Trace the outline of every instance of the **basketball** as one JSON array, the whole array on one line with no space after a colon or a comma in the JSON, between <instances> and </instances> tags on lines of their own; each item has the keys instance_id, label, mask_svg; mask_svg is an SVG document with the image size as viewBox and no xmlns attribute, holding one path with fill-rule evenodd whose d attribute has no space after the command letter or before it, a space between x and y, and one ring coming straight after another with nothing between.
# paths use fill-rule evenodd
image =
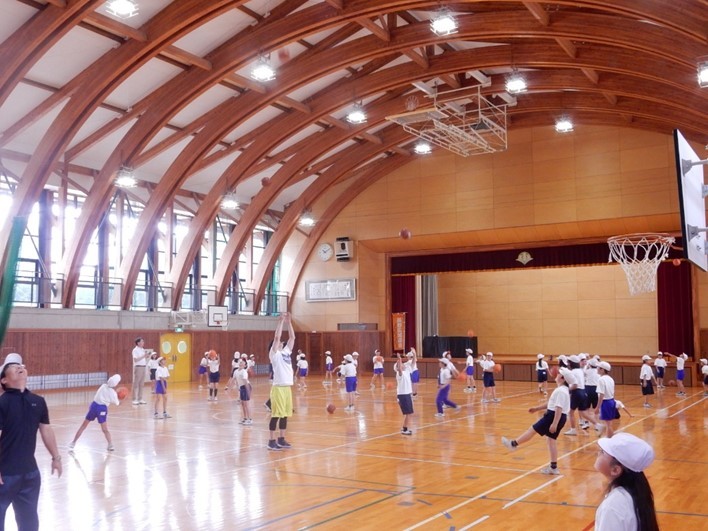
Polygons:
<instances>
[{"instance_id":1,"label":"basketball","mask_svg":"<svg viewBox=\"0 0 708 531\"><path fill-rule=\"evenodd\" d=\"M400 238L405 239L410 239L412 235L410 230L404 228L400 230L399 234Z\"/></svg>"},{"instance_id":2,"label":"basketball","mask_svg":"<svg viewBox=\"0 0 708 531\"><path fill-rule=\"evenodd\" d=\"M465 372L464 371L460 371L457 377L457 378L462 381L464 381L465 380L467 376Z\"/></svg>"},{"instance_id":3,"label":"basketball","mask_svg":"<svg viewBox=\"0 0 708 531\"><path fill-rule=\"evenodd\" d=\"M467 332L467 336L470 337L475 337L475 333L473 329L469 329Z\"/></svg>"},{"instance_id":4,"label":"basketball","mask_svg":"<svg viewBox=\"0 0 708 531\"><path fill-rule=\"evenodd\" d=\"M681 262L681 260L679 259L673 259L672 261L673 265L677 267L680 266Z\"/></svg>"},{"instance_id":5,"label":"basketball","mask_svg":"<svg viewBox=\"0 0 708 531\"><path fill-rule=\"evenodd\" d=\"M559 369L558 370L558 366L554 366L550 368L550 374L554 379L557 377Z\"/></svg>"},{"instance_id":6,"label":"basketball","mask_svg":"<svg viewBox=\"0 0 708 531\"><path fill-rule=\"evenodd\" d=\"M675 380L670 380L668 383L668 385L672 387L677 385Z\"/></svg>"},{"instance_id":7,"label":"basketball","mask_svg":"<svg viewBox=\"0 0 708 531\"><path fill-rule=\"evenodd\" d=\"M331 403L327 405L326 410L329 414L333 414L336 409L336 406L333 404Z\"/></svg>"},{"instance_id":8,"label":"basketball","mask_svg":"<svg viewBox=\"0 0 708 531\"><path fill-rule=\"evenodd\" d=\"M387 382L386 385L386 389L390 390L393 389L393 383L391 382Z\"/></svg>"},{"instance_id":9,"label":"basketball","mask_svg":"<svg viewBox=\"0 0 708 531\"><path fill-rule=\"evenodd\" d=\"M128 396L129 392L128 388L124 386L119 386L116 390L119 400L122 400Z\"/></svg>"},{"instance_id":10,"label":"basketball","mask_svg":"<svg viewBox=\"0 0 708 531\"><path fill-rule=\"evenodd\" d=\"M498 363L497 362L494 366L494 369L493 369L495 373L500 373L502 370L502 366Z\"/></svg>"},{"instance_id":11,"label":"basketball","mask_svg":"<svg viewBox=\"0 0 708 531\"><path fill-rule=\"evenodd\" d=\"M261 183L263 187L269 186L270 184L270 178L266 177L264 177L261 179Z\"/></svg>"},{"instance_id":12,"label":"basketball","mask_svg":"<svg viewBox=\"0 0 708 531\"><path fill-rule=\"evenodd\" d=\"M209 356L208 356L210 360L214 360L217 358L217 354L215 350L214 351L213 349L209 351Z\"/></svg>"}]
</instances>

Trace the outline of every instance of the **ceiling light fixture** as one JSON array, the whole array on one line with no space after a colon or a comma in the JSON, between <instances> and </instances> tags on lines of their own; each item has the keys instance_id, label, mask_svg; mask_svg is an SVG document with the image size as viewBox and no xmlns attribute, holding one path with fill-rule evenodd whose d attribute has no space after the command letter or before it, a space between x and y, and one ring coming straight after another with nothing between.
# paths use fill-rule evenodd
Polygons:
<instances>
[{"instance_id":1,"label":"ceiling light fixture","mask_svg":"<svg viewBox=\"0 0 708 531\"><path fill-rule=\"evenodd\" d=\"M236 198L236 195L232 192L228 192L230 193L225 194L221 202L221 208L227 210L234 210L238 208L239 204Z\"/></svg>"},{"instance_id":2,"label":"ceiling light fixture","mask_svg":"<svg viewBox=\"0 0 708 531\"><path fill-rule=\"evenodd\" d=\"M432 151L432 146L427 142L422 141L417 143L416 143L414 147L414 150L416 154L425 155L430 154Z\"/></svg>"},{"instance_id":3,"label":"ceiling light fixture","mask_svg":"<svg viewBox=\"0 0 708 531\"><path fill-rule=\"evenodd\" d=\"M303 212L300 218L299 223L301 226L310 227L314 226L316 222L310 210L306 208Z\"/></svg>"},{"instance_id":4,"label":"ceiling light fixture","mask_svg":"<svg viewBox=\"0 0 708 531\"><path fill-rule=\"evenodd\" d=\"M128 167L122 167L117 171L115 181L115 185L121 188L134 188L137 184L137 180L135 177L133 169Z\"/></svg>"},{"instance_id":5,"label":"ceiling light fixture","mask_svg":"<svg viewBox=\"0 0 708 531\"><path fill-rule=\"evenodd\" d=\"M250 76L257 81L262 82L266 82L275 79L276 75L275 69L271 66L269 58L262 55L254 66L251 71Z\"/></svg>"},{"instance_id":6,"label":"ceiling light fixture","mask_svg":"<svg viewBox=\"0 0 708 531\"><path fill-rule=\"evenodd\" d=\"M701 88L708 88L708 60L697 63L697 71L698 83Z\"/></svg>"},{"instance_id":7,"label":"ceiling light fixture","mask_svg":"<svg viewBox=\"0 0 708 531\"><path fill-rule=\"evenodd\" d=\"M357 103L347 115L346 119L349 123L356 124L362 124L367 121L367 117L365 112L361 103Z\"/></svg>"},{"instance_id":8,"label":"ceiling light fixture","mask_svg":"<svg viewBox=\"0 0 708 531\"><path fill-rule=\"evenodd\" d=\"M447 36L458 32L458 25L456 19L447 9L443 9L437 13L437 14L431 21L430 27L432 32L439 36Z\"/></svg>"},{"instance_id":9,"label":"ceiling light fixture","mask_svg":"<svg viewBox=\"0 0 708 531\"><path fill-rule=\"evenodd\" d=\"M136 1L132 0L109 0L106 5L106 11L113 16L123 19L127 19L137 15L139 7Z\"/></svg>"},{"instance_id":10,"label":"ceiling light fixture","mask_svg":"<svg viewBox=\"0 0 708 531\"><path fill-rule=\"evenodd\" d=\"M511 94L518 94L527 91L527 84L525 80L520 74L514 74L507 79L505 87L507 92Z\"/></svg>"},{"instance_id":11,"label":"ceiling light fixture","mask_svg":"<svg viewBox=\"0 0 708 531\"><path fill-rule=\"evenodd\" d=\"M571 120L567 117L563 117L558 119L555 124L555 128L556 132L563 133L573 132L573 124Z\"/></svg>"}]
</instances>

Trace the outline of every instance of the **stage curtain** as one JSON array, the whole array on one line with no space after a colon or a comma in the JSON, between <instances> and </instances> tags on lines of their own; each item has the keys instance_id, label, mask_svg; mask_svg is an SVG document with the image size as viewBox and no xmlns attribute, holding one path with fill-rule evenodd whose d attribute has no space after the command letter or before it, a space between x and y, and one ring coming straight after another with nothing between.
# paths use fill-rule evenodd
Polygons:
<instances>
[{"instance_id":1,"label":"stage curtain","mask_svg":"<svg viewBox=\"0 0 708 531\"><path fill-rule=\"evenodd\" d=\"M416 288L415 290L416 276L407 276L391 277L391 307L392 313L401 312L406 312L406 330L405 334L406 342L406 350L415 345L416 331L415 327L416 319Z\"/></svg>"},{"instance_id":2,"label":"stage curtain","mask_svg":"<svg viewBox=\"0 0 708 531\"><path fill-rule=\"evenodd\" d=\"M692 291L691 264L683 260L679 266L675 266L667 260L659 266L657 277L658 335L659 350L678 355L685 352L690 358L694 358Z\"/></svg>"}]
</instances>

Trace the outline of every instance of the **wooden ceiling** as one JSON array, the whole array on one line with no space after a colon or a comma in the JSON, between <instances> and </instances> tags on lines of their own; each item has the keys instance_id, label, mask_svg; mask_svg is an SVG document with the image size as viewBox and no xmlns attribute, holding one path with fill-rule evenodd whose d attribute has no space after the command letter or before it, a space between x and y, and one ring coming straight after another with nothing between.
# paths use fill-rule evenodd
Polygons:
<instances>
[{"instance_id":1,"label":"wooden ceiling","mask_svg":"<svg viewBox=\"0 0 708 531\"><path fill-rule=\"evenodd\" d=\"M493 1L315 0L140 0L140 15L124 21L107 15L103 0L4 0L0 15L0 171L18 182L11 216L27 215L45 186L66 187L86 191L88 197L61 262L66 283L65 305L71 306L81 264L91 235L116 192L112 178L123 165L133 168L144 185L132 194L144 204L133 248L120 264L119 275L128 287L133 285L158 221L171 209L191 211L193 220L168 277L178 291L183 287L204 232L220 212L222 195L233 190L241 201L237 224L214 278L221 299L240 253L256 224L266 223L277 229L253 285L262 293L269 272L303 210L345 178L348 183L328 208L329 220L368 184L411 160L413 138L384 117L405 111L406 98L432 92L483 85L482 92L493 101L508 104L510 129L552 124L559 115L570 114L576 123L616 125L666 133L678 128L692 141L708 145L708 89L698 88L696 62L707 57L708 2L701 0L604 0L539 2ZM458 32L445 38L433 34L429 25L442 3L457 17ZM277 79L261 84L248 77L252 65L266 55L277 68ZM514 70L523 74L530 88L516 97L506 94L505 81ZM352 125L343 118L354 103L361 101L369 115L366 124ZM309 251L327 226L320 224L313 231ZM133 289L124 289L123 307L129 307ZM8 225L0 233L3 244L9 241ZM372 248L393 249L380 241ZM306 253L295 264L302 268Z\"/></svg>"}]
</instances>

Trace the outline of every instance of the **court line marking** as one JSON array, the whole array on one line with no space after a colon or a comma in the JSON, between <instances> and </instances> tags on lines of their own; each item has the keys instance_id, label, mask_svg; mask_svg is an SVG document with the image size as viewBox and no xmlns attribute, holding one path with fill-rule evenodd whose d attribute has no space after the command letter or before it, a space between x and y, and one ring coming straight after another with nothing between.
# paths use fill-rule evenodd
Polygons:
<instances>
[{"instance_id":1,"label":"court line marking","mask_svg":"<svg viewBox=\"0 0 708 531\"><path fill-rule=\"evenodd\" d=\"M682 409L667 417L668 418L672 418L679 414L696 405L706 400L708 397L704 396L699 400L692 404Z\"/></svg>"},{"instance_id":2,"label":"court line marking","mask_svg":"<svg viewBox=\"0 0 708 531\"><path fill-rule=\"evenodd\" d=\"M459 531L465 531L483 522L488 519L491 515L484 515L484 516L467 525L468 526L461 527Z\"/></svg>"},{"instance_id":3,"label":"court line marking","mask_svg":"<svg viewBox=\"0 0 708 531\"><path fill-rule=\"evenodd\" d=\"M505 504L502 508L504 510L522 500L540 490L564 477L562 474L549 481L529 491L523 495Z\"/></svg>"}]
</instances>

